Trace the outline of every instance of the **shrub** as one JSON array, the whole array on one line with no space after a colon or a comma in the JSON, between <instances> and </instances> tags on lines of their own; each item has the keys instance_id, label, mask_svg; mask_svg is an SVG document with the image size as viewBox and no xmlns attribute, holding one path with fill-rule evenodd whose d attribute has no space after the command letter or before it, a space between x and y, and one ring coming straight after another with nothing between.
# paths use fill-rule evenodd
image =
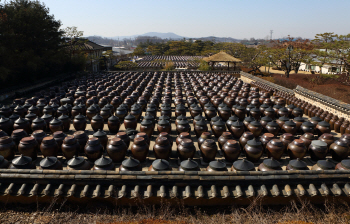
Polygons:
<instances>
[{"instance_id":1,"label":"shrub","mask_svg":"<svg viewBox=\"0 0 350 224\"><path fill-rule=\"evenodd\" d=\"M164 69L167 71L170 71L175 69L174 63L172 62L167 62L165 65Z\"/></svg>"},{"instance_id":2,"label":"shrub","mask_svg":"<svg viewBox=\"0 0 350 224\"><path fill-rule=\"evenodd\" d=\"M201 59L200 64L198 69L201 71L210 71L212 68L208 63L203 60L202 61Z\"/></svg>"}]
</instances>

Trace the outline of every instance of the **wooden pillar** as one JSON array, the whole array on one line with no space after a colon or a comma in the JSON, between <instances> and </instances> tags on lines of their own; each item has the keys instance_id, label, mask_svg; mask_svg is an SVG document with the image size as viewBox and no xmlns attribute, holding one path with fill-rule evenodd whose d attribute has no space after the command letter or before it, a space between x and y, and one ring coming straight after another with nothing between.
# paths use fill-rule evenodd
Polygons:
<instances>
[{"instance_id":1,"label":"wooden pillar","mask_svg":"<svg viewBox=\"0 0 350 224\"><path fill-rule=\"evenodd\" d=\"M228 69L226 70L229 70L229 60L228 63Z\"/></svg>"}]
</instances>

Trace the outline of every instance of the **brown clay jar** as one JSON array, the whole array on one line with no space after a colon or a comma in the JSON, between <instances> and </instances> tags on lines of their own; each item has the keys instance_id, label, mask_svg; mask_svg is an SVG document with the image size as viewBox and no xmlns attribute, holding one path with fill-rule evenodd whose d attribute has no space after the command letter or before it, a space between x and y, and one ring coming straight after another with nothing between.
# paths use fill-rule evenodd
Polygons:
<instances>
[{"instance_id":1,"label":"brown clay jar","mask_svg":"<svg viewBox=\"0 0 350 224\"><path fill-rule=\"evenodd\" d=\"M223 145L229 140L232 139L232 140L234 139L232 134L229 132L223 132L223 133L218 139L218 144L220 149L222 149Z\"/></svg>"},{"instance_id":2,"label":"brown clay jar","mask_svg":"<svg viewBox=\"0 0 350 224\"><path fill-rule=\"evenodd\" d=\"M194 131L197 137L198 138L203 132L207 132L208 131L208 127L206 122L204 119L202 120L197 121L195 125L194 126Z\"/></svg>"},{"instance_id":3,"label":"brown clay jar","mask_svg":"<svg viewBox=\"0 0 350 224\"><path fill-rule=\"evenodd\" d=\"M154 125L152 121L148 120L143 120L140 125L140 131L146 133L149 139L150 138L151 138L152 135L154 130Z\"/></svg>"},{"instance_id":4,"label":"brown clay jar","mask_svg":"<svg viewBox=\"0 0 350 224\"><path fill-rule=\"evenodd\" d=\"M113 170L115 169L115 165L113 164L112 159L108 158L103 155L102 154L101 158L97 159L94 163L93 171L94 170Z\"/></svg>"},{"instance_id":5,"label":"brown clay jar","mask_svg":"<svg viewBox=\"0 0 350 224\"><path fill-rule=\"evenodd\" d=\"M106 149L108 141L108 138L106 133L102 130L99 130L93 134L93 137L97 138L97 140L98 138L100 142L104 149Z\"/></svg>"},{"instance_id":6,"label":"brown clay jar","mask_svg":"<svg viewBox=\"0 0 350 224\"><path fill-rule=\"evenodd\" d=\"M113 161L118 163L124 160L127 152L127 147L125 143L122 139L115 137L116 138L112 138L109 142L106 149L107 153L109 156Z\"/></svg>"},{"instance_id":7,"label":"brown clay jar","mask_svg":"<svg viewBox=\"0 0 350 224\"><path fill-rule=\"evenodd\" d=\"M99 129L102 130L103 130L104 126L104 121L103 117L99 115L95 115L92 119L91 122L91 126L94 132L98 131Z\"/></svg>"},{"instance_id":8,"label":"brown clay jar","mask_svg":"<svg viewBox=\"0 0 350 224\"><path fill-rule=\"evenodd\" d=\"M235 122L233 122L230 128L230 130L232 134L235 139L239 139L243 134L245 130L244 128L244 124L240 121L238 120Z\"/></svg>"},{"instance_id":9,"label":"brown clay jar","mask_svg":"<svg viewBox=\"0 0 350 224\"><path fill-rule=\"evenodd\" d=\"M261 157L263 153L263 149L262 144L261 142L257 141L254 139L247 141L246 145L244 147L245 153L248 160L252 162L258 162Z\"/></svg>"},{"instance_id":10,"label":"brown clay jar","mask_svg":"<svg viewBox=\"0 0 350 224\"><path fill-rule=\"evenodd\" d=\"M57 157L57 154L59 150L59 147L57 143L53 137L49 136L50 137L45 137L42 141L40 145L40 150L43 156L45 157L54 156L52 157Z\"/></svg>"},{"instance_id":11,"label":"brown clay jar","mask_svg":"<svg viewBox=\"0 0 350 224\"><path fill-rule=\"evenodd\" d=\"M76 131L84 131L86 130L87 120L86 122L86 117L84 115L78 114L80 115L75 116L73 121L73 125Z\"/></svg>"},{"instance_id":12,"label":"brown clay jar","mask_svg":"<svg viewBox=\"0 0 350 224\"><path fill-rule=\"evenodd\" d=\"M161 119L157 124L157 128L158 132L166 132L170 134L171 130L171 125L169 121L164 119Z\"/></svg>"},{"instance_id":13,"label":"brown clay jar","mask_svg":"<svg viewBox=\"0 0 350 224\"><path fill-rule=\"evenodd\" d=\"M155 155L156 159L162 159L169 160L169 155L170 157L171 151L172 149L170 143L169 145L169 140L165 137L159 137L155 140L155 144L153 148L153 151Z\"/></svg>"},{"instance_id":14,"label":"brown clay jar","mask_svg":"<svg viewBox=\"0 0 350 224\"><path fill-rule=\"evenodd\" d=\"M319 160L325 159L326 156L328 151L328 148L326 143L322 141L318 140L313 140L309 146L308 149L310 155L312 160L316 161Z\"/></svg>"},{"instance_id":15,"label":"brown clay jar","mask_svg":"<svg viewBox=\"0 0 350 224\"><path fill-rule=\"evenodd\" d=\"M181 132L186 132L190 133L191 129L191 128L188 121L186 120L179 120L181 121L177 122L176 129L178 134L183 133Z\"/></svg>"},{"instance_id":16,"label":"brown clay jar","mask_svg":"<svg viewBox=\"0 0 350 224\"><path fill-rule=\"evenodd\" d=\"M84 150L86 156L90 161L94 161L101 157L103 151L103 147L100 142L98 138L92 137L93 138L89 138L85 147Z\"/></svg>"},{"instance_id":17,"label":"brown clay jar","mask_svg":"<svg viewBox=\"0 0 350 224\"><path fill-rule=\"evenodd\" d=\"M137 121L134 115L128 114L130 115L127 115L124 119L124 125L127 130L127 128L134 129L136 130L137 125Z\"/></svg>"},{"instance_id":18,"label":"brown clay jar","mask_svg":"<svg viewBox=\"0 0 350 224\"><path fill-rule=\"evenodd\" d=\"M276 136L279 134L280 128L278 124L274 121L267 123L267 126L266 124L265 128L267 131L267 132L272 134Z\"/></svg>"},{"instance_id":19,"label":"brown clay jar","mask_svg":"<svg viewBox=\"0 0 350 224\"><path fill-rule=\"evenodd\" d=\"M41 145L41 143L44 137L45 138L47 136L45 132L42 130L37 130L33 132L31 136L32 137L38 142L38 145Z\"/></svg>"},{"instance_id":20,"label":"brown clay jar","mask_svg":"<svg viewBox=\"0 0 350 224\"><path fill-rule=\"evenodd\" d=\"M16 147L15 143L11 137L9 136L4 136L0 138L0 155L2 156L7 160L12 160L14 158Z\"/></svg>"},{"instance_id":21,"label":"brown clay jar","mask_svg":"<svg viewBox=\"0 0 350 224\"><path fill-rule=\"evenodd\" d=\"M67 160L69 160L75 156L73 155L78 156L80 150L80 146L78 142L74 137L75 136L67 136L64 140L62 146L61 145L62 152L64 156Z\"/></svg>"},{"instance_id":22,"label":"brown clay jar","mask_svg":"<svg viewBox=\"0 0 350 224\"><path fill-rule=\"evenodd\" d=\"M271 140L275 138L276 137L272 134L270 133L266 133L264 134L260 137L260 141L262 144L264 151L266 151L266 147L267 143L271 141Z\"/></svg>"},{"instance_id":23,"label":"brown clay jar","mask_svg":"<svg viewBox=\"0 0 350 224\"><path fill-rule=\"evenodd\" d=\"M312 123L308 121L304 122L303 122L301 126L301 129L303 133L314 133L315 127L316 126Z\"/></svg>"},{"instance_id":24,"label":"brown clay jar","mask_svg":"<svg viewBox=\"0 0 350 224\"><path fill-rule=\"evenodd\" d=\"M18 149L19 153L25 156L31 157L33 159L31 160L36 160L37 156L38 147L38 143L36 141L33 137L26 137L20 140L22 141L19 142Z\"/></svg>"},{"instance_id":25,"label":"brown clay jar","mask_svg":"<svg viewBox=\"0 0 350 224\"><path fill-rule=\"evenodd\" d=\"M239 143L235 140L227 140L223 146L222 147L222 151L224 155L226 161L231 162L237 160L240 154L241 150Z\"/></svg>"},{"instance_id":26,"label":"brown clay jar","mask_svg":"<svg viewBox=\"0 0 350 224\"><path fill-rule=\"evenodd\" d=\"M84 152L84 148L88 140L88 135L83 131L78 131L73 134L73 135L78 142L80 146L79 152L82 153Z\"/></svg>"},{"instance_id":27,"label":"brown clay jar","mask_svg":"<svg viewBox=\"0 0 350 224\"><path fill-rule=\"evenodd\" d=\"M209 132L203 132L199 138L198 139L198 147L200 148L202 143L206 140L208 139L212 139L211 133ZM190 135L186 138L191 139L190 136Z\"/></svg>"},{"instance_id":28,"label":"brown clay jar","mask_svg":"<svg viewBox=\"0 0 350 224\"><path fill-rule=\"evenodd\" d=\"M33 131L38 130L45 130L46 126L46 124L44 120L42 118L38 117L32 121L31 128Z\"/></svg>"},{"instance_id":29,"label":"brown clay jar","mask_svg":"<svg viewBox=\"0 0 350 224\"><path fill-rule=\"evenodd\" d=\"M335 122L334 125L334 131L338 133L340 133L340 128L344 121L344 118L341 118Z\"/></svg>"},{"instance_id":30,"label":"brown clay jar","mask_svg":"<svg viewBox=\"0 0 350 224\"><path fill-rule=\"evenodd\" d=\"M128 149L130 145L130 138L127 134L126 132L118 132L116 135L116 137L121 139L122 140L123 140L127 147Z\"/></svg>"},{"instance_id":31,"label":"brown clay jar","mask_svg":"<svg viewBox=\"0 0 350 224\"><path fill-rule=\"evenodd\" d=\"M194 155L195 155L196 149L192 140L185 138L187 139L183 139L178 146L177 149L179 157L182 160L193 159Z\"/></svg>"},{"instance_id":32,"label":"brown clay jar","mask_svg":"<svg viewBox=\"0 0 350 224\"><path fill-rule=\"evenodd\" d=\"M316 127L316 131L318 135L319 136L320 136L325 133L329 133L331 132L330 125L330 124L324 121L321 121L320 123L319 121ZM344 131L343 135L345 133L345 129Z\"/></svg>"},{"instance_id":33,"label":"brown clay jar","mask_svg":"<svg viewBox=\"0 0 350 224\"><path fill-rule=\"evenodd\" d=\"M260 122L256 121L251 121L253 122L250 122L248 126L248 130L252 133L253 133L254 137L259 137L262 132L262 124L261 126Z\"/></svg>"},{"instance_id":34,"label":"brown clay jar","mask_svg":"<svg viewBox=\"0 0 350 224\"><path fill-rule=\"evenodd\" d=\"M65 137L67 137L67 135L61 131L56 131L58 132L53 133L53 137L57 143L59 148L59 151L61 151L61 146Z\"/></svg>"},{"instance_id":35,"label":"brown clay jar","mask_svg":"<svg viewBox=\"0 0 350 224\"><path fill-rule=\"evenodd\" d=\"M286 151L288 146L294 139L295 139L293 135L289 133L283 133L285 134L281 135L280 139L283 143L285 147Z\"/></svg>"},{"instance_id":36,"label":"brown clay jar","mask_svg":"<svg viewBox=\"0 0 350 224\"><path fill-rule=\"evenodd\" d=\"M295 135L297 130L296 125L293 121L287 121L283 124L282 128L285 133L289 133L293 135Z\"/></svg>"},{"instance_id":37,"label":"brown clay jar","mask_svg":"<svg viewBox=\"0 0 350 224\"><path fill-rule=\"evenodd\" d=\"M344 159L335 166L335 170L350 170L350 160L348 159Z\"/></svg>"},{"instance_id":38,"label":"brown clay jar","mask_svg":"<svg viewBox=\"0 0 350 224\"><path fill-rule=\"evenodd\" d=\"M307 149L303 141L299 139L295 139L294 141L289 144L287 148L289 156L291 159L295 159L299 158L301 159L306 155Z\"/></svg>"},{"instance_id":39,"label":"brown clay jar","mask_svg":"<svg viewBox=\"0 0 350 224\"><path fill-rule=\"evenodd\" d=\"M349 154L349 146L345 142L338 140L335 141L335 142L330 145L330 151L332 156L332 160L333 159L337 161L340 161L344 159L347 159Z\"/></svg>"},{"instance_id":40,"label":"brown clay jar","mask_svg":"<svg viewBox=\"0 0 350 224\"><path fill-rule=\"evenodd\" d=\"M329 149L331 144L334 143L335 140L333 135L329 133L324 133L326 134L322 134L318 139L327 143L328 149Z\"/></svg>"},{"instance_id":41,"label":"brown clay jar","mask_svg":"<svg viewBox=\"0 0 350 224\"><path fill-rule=\"evenodd\" d=\"M70 120L69 116L65 115L61 115L58 119L62 121L63 127L63 132L69 132L71 123L71 118Z\"/></svg>"},{"instance_id":42,"label":"brown clay jar","mask_svg":"<svg viewBox=\"0 0 350 224\"><path fill-rule=\"evenodd\" d=\"M30 123L28 122L29 121L23 118L20 118L16 120L13 126L14 131L15 130L17 129L21 129L25 130L28 134L31 133L32 130L31 129Z\"/></svg>"},{"instance_id":43,"label":"brown clay jar","mask_svg":"<svg viewBox=\"0 0 350 224\"><path fill-rule=\"evenodd\" d=\"M10 165L8 169L36 169L36 167L34 163L32 163L32 158L27 156L21 155L20 156L12 160L12 163Z\"/></svg>"},{"instance_id":44,"label":"brown clay jar","mask_svg":"<svg viewBox=\"0 0 350 224\"><path fill-rule=\"evenodd\" d=\"M239 140L240 144L242 149L244 149L245 145L246 145L247 141L254 139L254 135L250 132L244 132L240 139Z\"/></svg>"},{"instance_id":45,"label":"brown clay jar","mask_svg":"<svg viewBox=\"0 0 350 224\"><path fill-rule=\"evenodd\" d=\"M273 139L267 143L266 146L267 157L269 158L273 158L277 160L281 159L282 156L285 150L285 147L283 143L280 139Z\"/></svg>"},{"instance_id":46,"label":"brown clay jar","mask_svg":"<svg viewBox=\"0 0 350 224\"><path fill-rule=\"evenodd\" d=\"M223 120L219 120L215 122L214 123L212 127L212 130L216 138L219 138L222 134L222 133L226 131L226 127L225 122L221 121Z\"/></svg>"},{"instance_id":47,"label":"brown clay jar","mask_svg":"<svg viewBox=\"0 0 350 224\"><path fill-rule=\"evenodd\" d=\"M307 148L309 148L309 146L314 139L315 141L315 136L311 133L306 133L301 136L300 137L300 138L304 143Z\"/></svg>"},{"instance_id":48,"label":"brown clay jar","mask_svg":"<svg viewBox=\"0 0 350 224\"><path fill-rule=\"evenodd\" d=\"M204 162L209 162L215 160L216 155L217 151L217 146L214 140L212 139L206 139L201 145L200 149L202 157Z\"/></svg>"},{"instance_id":49,"label":"brown clay jar","mask_svg":"<svg viewBox=\"0 0 350 224\"><path fill-rule=\"evenodd\" d=\"M349 127L349 121L347 120L345 121L341 124L341 125L339 129L339 131L341 134L342 136L344 134L347 127Z\"/></svg>"},{"instance_id":50,"label":"brown clay jar","mask_svg":"<svg viewBox=\"0 0 350 224\"><path fill-rule=\"evenodd\" d=\"M133 157L141 162L145 161L147 157L149 150L149 146L144 138L140 137L139 138L135 138L134 141L133 145L131 146L131 150Z\"/></svg>"}]
</instances>

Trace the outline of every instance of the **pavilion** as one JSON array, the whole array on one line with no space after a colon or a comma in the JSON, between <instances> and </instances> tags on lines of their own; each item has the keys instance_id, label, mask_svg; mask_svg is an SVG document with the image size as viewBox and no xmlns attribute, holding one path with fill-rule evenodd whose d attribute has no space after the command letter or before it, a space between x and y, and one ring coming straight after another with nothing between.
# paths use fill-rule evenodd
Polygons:
<instances>
[{"instance_id":1,"label":"pavilion","mask_svg":"<svg viewBox=\"0 0 350 224\"><path fill-rule=\"evenodd\" d=\"M229 71L229 62L234 63L234 71L236 68L236 63L242 62L241 61L241 60L234 57L230 55L223 51L220 51L220 52L211 56L202 59L205 61L209 63L211 62L212 63L212 67L214 67L215 63L222 62L227 62L228 68Z\"/></svg>"}]
</instances>

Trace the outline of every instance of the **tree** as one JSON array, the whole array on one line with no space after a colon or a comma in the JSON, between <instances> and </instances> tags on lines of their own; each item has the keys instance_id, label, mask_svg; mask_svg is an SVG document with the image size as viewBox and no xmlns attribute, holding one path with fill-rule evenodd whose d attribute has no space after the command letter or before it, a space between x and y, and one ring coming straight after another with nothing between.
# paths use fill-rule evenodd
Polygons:
<instances>
[{"instance_id":1,"label":"tree","mask_svg":"<svg viewBox=\"0 0 350 224\"><path fill-rule=\"evenodd\" d=\"M241 59L246 66L252 70L248 72L256 72L260 73L260 68L268 63L267 51L266 46L262 45L257 48L246 48L245 46L245 51L241 53Z\"/></svg>"},{"instance_id":2,"label":"tree","mask_svg":"<svg viewBox=\"0 0 350 224\"><path fill-rule=\"evenodd\" d=\"M137 67L137 63L129 61L120 61L116 66L115 64L115 68L121 70L129 70L130 68Z\"/></svg>"},{"instance_id":3,"label":"tree","mask_svg":"<svg viewBox=\"0 0 350 224\"><path fill-rule=\"evenodd\" d=\"M61 40L63 32L60 28L61 24L59 20L55 20L54 16L49 14L49 9L42 3L38 1L20 0L14 0L7 3L0 3L0 62L1 84L8 85L13 83L33 81L41 77L47 77L47 75L56 72L62 71L62 63L65 59L61 47Z\"/></svg>"},{"instance_id":4,"label":"tree","mask_svg":"<svg viewBox=\"0 0 350 224\"><path fill-rule=\"evenodd\" d=\"M334 43L337 37L338 36L333 33L328 32L330 33L316 34L315 39L312 41L317 49L314 50L315 58L318 59L313 62L320 67L320 72L322 75L322 67L326 64L327 64L331 63L334 59L335 55L334 48Z\"/></svg>"},{"instance_id":5,"label":"tree","mask_svg":"<svg viewBox=\"0 0 350 224\"><path fill-rule=\"evenodd\" d=\"M79 38L83 36L83 31L78 31L77 27L73 26L74 27L68 27L64 29L64 31L63 36L65 37L66 49L69 53L70 57L72 57L74 53L75 49L74 45L75 46L80 45L87 41L87 39L81 39Z\"/></svg>"}]
</instances>

